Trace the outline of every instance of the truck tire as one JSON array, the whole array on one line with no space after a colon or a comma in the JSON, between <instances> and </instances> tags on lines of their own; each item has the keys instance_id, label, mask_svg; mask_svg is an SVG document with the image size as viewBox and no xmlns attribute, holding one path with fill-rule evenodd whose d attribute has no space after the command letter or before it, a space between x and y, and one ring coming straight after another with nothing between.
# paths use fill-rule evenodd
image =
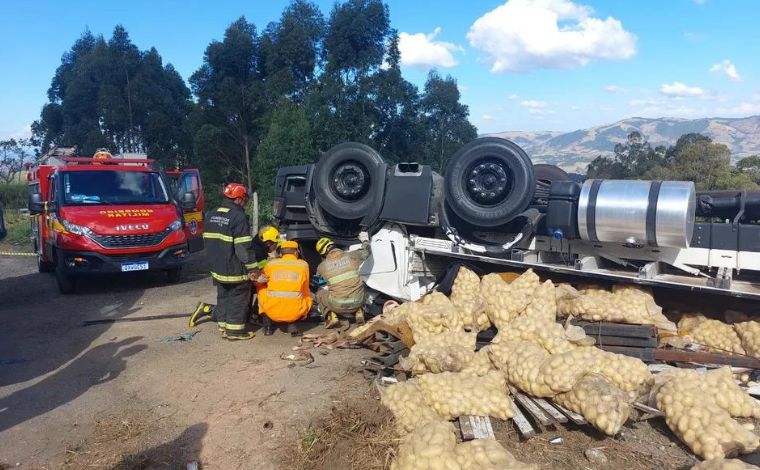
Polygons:
<instances>
[{"instance_id":1,"label":"truck tire","mask_svg":"<svg viewBox=\"0 0 760 470\"><path fill-rule=\"evenodd\" d=\"M46 261L42 261L42 257L41 254L37 254L37 262L38 272L43 273L49 273L54 271L55 267L53 263L51 262Z\"/></svg>"},{"instance_id":2,"label":"truck tire","mask_svg":"<svg viewBox=\"0 0 760 470\"><path fill-rule=\"evenodd\" d=\"M365 217L383 197L385 181L385 164L381 156L370 147L360 143L348 142L331 147L320 159L315 168L316 173L312 184L316 197L316 201L324 211L340 219L360 219Z\"/></svg>"},{"instance_id":3,"label":"truck tire","mask_svg":"<svg viewBox=\"0 0 760 470\"><path fill-rule=\"evenodd\" d=\"M535 190L535 177L532 163L527 155L519 146L508 140L494 137L485 137L474 140L463 147L451 158L446 171L444 186L446 201L456 215L466 222L475 226L488 227L495 227L505 224L526 209L532 198Z\"/></svg>"},{"instance_id":4,"label":"truck tire","mask_svg":"<svg viewBox=\"0 0 760 470\"><path fill-rule=\"evenodd\" d=\"M76 292L77 282L76 278L69 274L65 272L58 266L55 270L55 274L56 280L58 287L60 293L65 295L72 294Z\"/></svg>"}]
</instances>

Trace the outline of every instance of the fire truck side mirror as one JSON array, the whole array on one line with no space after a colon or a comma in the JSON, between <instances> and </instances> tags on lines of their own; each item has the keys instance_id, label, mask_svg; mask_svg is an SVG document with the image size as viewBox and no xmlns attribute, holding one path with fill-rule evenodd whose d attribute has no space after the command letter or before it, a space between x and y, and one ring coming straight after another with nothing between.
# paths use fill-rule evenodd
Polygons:
<instances>
[{"instance_id":1,"label":"fire truck side mirror","mask_svg":"<svg viewBox=\"0 0 760 470\"><path fill-rule=\"evenodd\" d=\"M187 212L196 210L196 199L192 192L187 192L182 195L180 203L181 209Z\"/></svg>"},{"instance_id":2,"label":"fire truck side mirror","mask_svg":"<svg viewBox=\"0 0 760 470\"><path fill-rule=\"evenodd\" d=\"M43 213L45 208L45 205L40 194L38 193L33 193L29 195L29 199L28 208L30 213L35 215Z\"/></svg>"}]
</instances>

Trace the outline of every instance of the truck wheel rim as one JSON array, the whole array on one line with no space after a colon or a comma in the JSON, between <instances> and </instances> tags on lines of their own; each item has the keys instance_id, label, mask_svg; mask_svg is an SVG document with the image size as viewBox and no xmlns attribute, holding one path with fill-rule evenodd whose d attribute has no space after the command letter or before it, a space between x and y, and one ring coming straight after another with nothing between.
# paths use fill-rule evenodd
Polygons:
<instances>
[{"instance_id":1,"label":"truck wheel rim","mask_svg":"<svg viewBox=\"0 0 760 470\"><path fill-rule=\"evenodd\" d=\"M479 161L472 165L465 174L467 192L474 201L483 205L491 206L502 202L509 193L511 189L512 183L510 176L511 172L503 163L490 159Z\"/></svg>"},{"instance_id":2,"label":"truck wheel rim","mask_svg":"<svg viewBox=\"0 0 760 470\"><path fill-rule=\"evenodd\" d=\"M336 167L331 178L332 182L332 189L334 193L343 199L352 201L360 198L367 193L369 186L369 176L365 167L359 163L353 162L346 162Z\"/></svg>"}]
</instances>

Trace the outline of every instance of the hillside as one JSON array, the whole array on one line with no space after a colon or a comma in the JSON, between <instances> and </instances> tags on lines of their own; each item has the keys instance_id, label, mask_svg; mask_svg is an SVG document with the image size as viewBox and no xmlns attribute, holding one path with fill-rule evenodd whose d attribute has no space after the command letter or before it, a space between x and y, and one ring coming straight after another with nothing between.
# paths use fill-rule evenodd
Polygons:
<instances>
[{"instance_id":1,"label":"hillside","mask_svg":"<svg viewBox=\"0 0 760 470\"><path fill-rule=\"evenodd\" d=\"M585 172L586 165L598 155L612 155L615 144L625 141L630 132L637 130L654 146L674 144L681 135L695 132L709 136L716 142L726 144L731 150L732 155L735 159L754 154L760 154L760 115L743 118L706 118L693 120L670 118L649 119L636 117L622 120L612 124L564 133L551 131L540 132L522 131L512 131L490 134L509 139L522 146L535 162L552 163L560 166L569 171Z\"/></svg>"}]
</instances>

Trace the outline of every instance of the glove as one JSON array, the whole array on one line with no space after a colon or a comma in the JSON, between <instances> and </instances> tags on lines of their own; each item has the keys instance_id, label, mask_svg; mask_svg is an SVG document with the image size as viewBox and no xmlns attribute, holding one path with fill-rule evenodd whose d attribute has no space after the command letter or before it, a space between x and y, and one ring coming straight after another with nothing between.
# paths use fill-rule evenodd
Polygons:
<instances>
[{"instance_id":1,"label":"glove","mask_svg":"<svg viewBox=\"0 0 760 470\"><path fill-rule=\"evenodd\" d=\"M358 240L361 242L368 242L369 240L369 236L367 232L365 231L361 231L358 236Z\"/></svg>"}]
</instances>

